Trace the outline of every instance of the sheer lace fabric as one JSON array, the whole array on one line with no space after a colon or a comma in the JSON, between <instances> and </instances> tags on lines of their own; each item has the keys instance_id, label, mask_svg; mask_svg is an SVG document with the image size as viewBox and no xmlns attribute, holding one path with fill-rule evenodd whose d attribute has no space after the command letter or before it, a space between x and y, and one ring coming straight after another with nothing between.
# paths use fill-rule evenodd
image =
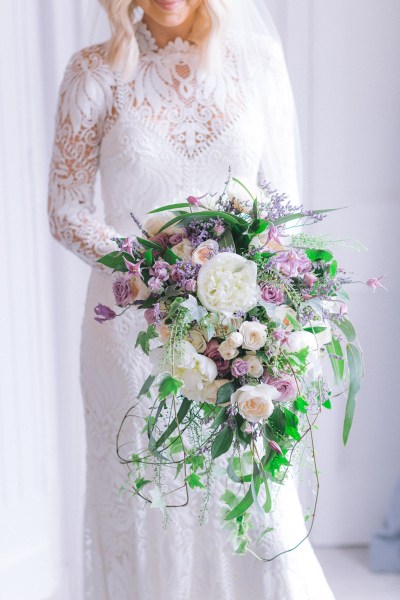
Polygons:
<instances>
[{"instance_id":1,"label":"sheer lace fabric","mask_svg":"<svg viewBox=\"0 0 400 600\"><path fill-rule=\"evenodd\" d=\"M220 190L231 166L233 174L256 182L266 141L263 134L263 105L252 84L253 74L242 47L232 39L227 43L222 76L201 81L198 76L198 48L178 38L160 50L143 23L137 32L141 56L135 78L128 85L106 66L104 45L91 46L73 55L61 86L49 190L49 212L52 232L57 239L92 266L82 331L81 372L87 439L87 479L85 517L85 600L238 600L248 596L255 600L331 600L333 596L308 541L295 551L265 565L250 556L234 557L226 533L221 531L219 509L212 502L205 525L199 526L200 496L186 509L173 510L168 528L163 531L161 512L144 507L138 499L118 492L127 474L115 455L116 430L151 368L146 356L132 350L138 331L144 327L141 316L130 311L121 318L101 326L93 320L93 308L98 302L113 305L110 283L96 263L97 257L114 248L111 237L135 232L131 212L142 222L147 211L163 203L172 202L194 191ZM280 507L268 519L274 530L266 543L265 553L272 554L300 541L305 533L303 517L293 481L280 490ZM101 177L104 222L95 215L94 184L97 171ZM291 148L287 150L288 177L293 176ZM132 436L139 440L141 424L132 430ZM266 52L264 69L271 63Z\"/></svg>"}]
</instances>

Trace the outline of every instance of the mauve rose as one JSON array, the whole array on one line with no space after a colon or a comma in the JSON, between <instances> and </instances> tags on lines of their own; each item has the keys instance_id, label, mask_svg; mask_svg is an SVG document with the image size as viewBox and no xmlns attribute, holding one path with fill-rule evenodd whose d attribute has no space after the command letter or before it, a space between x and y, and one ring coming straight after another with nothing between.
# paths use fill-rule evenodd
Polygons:
<instances>
[{"instance_id":1,"label":"mauve rose","mask_svg":"<svg viewBox=\"0 0 400 600\"><path fill-rule=\"evenodd\" d=\"M176 245L181 243L183 239L187 237L187 234L186 229L182 228L182 232L176 233L169 237L169 244L172 246Z\"/></svg>"},{"instance_id":2,"label":"mauve rose","mask_svg":"<svg viewBox=\"0 0 400 600\"><path fill-rule=\"evenodd\" d=\"M316 282L318 278L312 273L306 273L304 276L304 282L307 286L312 287L313 287Z\"/></svg>"},{"instance_id":3,"label":"mauve rose","mask_svg":"<svg viewBox=\"0 0 400 600\"><path fill-rule=\"evenodd\" d=\"M232 376L237 378L246 375L248 371L249 366L247 361L246 361L239 358L234 360L232 364L231 369Z\"/></svg>"},{"instance_id":4,"label":"mauve rose","mask_svg":"<svg viewBox=\"0 0 400 600\"><path fill-rule=\"evenodd\" d=\"M213 338L208 342L204 355L213 360L217 367L218 373L222 375L226 375L230 370L230 360L224 360L219 352L218 347L219 349L219 343L217 339Z\"/></svg>"},{"instance_id":5,"label":"mauve rose","mask_svg":"<svg viewBox=\"0 0 400 600\"><path fill-rule=\"evenodd\" d=\"M274 304L282 304L284 301L284 294L283 290L275 286L274 286L265 283L261 285L261 296L264 301Z\"/></svg>"},{"instance_id":6,"label":"mauve rose","mask_svg":"<svg viewBox=\"0 0 400 600\"><path fill-rule=\"evenodd\" d=\"M163 283L159 279L155 277L151 277L148 282L148 286L153 293L157 294L161 293L161 292L163 288Z\"/></svg>"},{"instance_id":7,"label":"mauve rose","mask_svg":"<svg viewBox=\"0 0 400 600\"><path fill-rule=\"evenodd\" d=\"M162 232L158 234L149 238L150 240L159 244L164 248L167 248L169 243L169 238L168 234Z\"/></svg>"},{"instance_id":8,"label":"mauve rose","mask_svg":"<svg viewBox=\"0 0 400 600\"><path fill-rule=\"evenodd\" d=\"M196 284L197 284L196 280L192 278L192 279L187 280L184 285L185 291L190 292L195 292L196 290Z\"/></svg>"},{"instance_id":9,"label":"mauve rose","mask_svg":"<svg viewBox=\"0 0 400 600\"><path fill-rule=\"evenodd\" d=\"M164 282L165 281L169 278L168 267L169 269L169 264L165 261L159 258L155 262L150 270L150 274L157 278L159 280Z\"/></svg>"},{"instance_id":10,"label":"mauve rose","mask_svg":"<svg viewBox=\"0 0 400 600\"><path fill-rule=\"evenodd\" d=\"M131 290L130 283L128 278L122 275L116 278L113 284L113 290L115 301L118 306L123 307L129 304L131 300Z\"/></svg>"},{"instance_id":11,"label":"mauve rose","mask_svg":"<svg viewBox=\"0 0 400 600\"><path fill-rule=\"evenodd\" d=\"M282 379L266 376L268 377L263 376L264 383L274 386L281 395L275 401L279 402L291 399L296 395L297 389L294 381L290 378L286 379Z\"/></svg>"}]
</instances>

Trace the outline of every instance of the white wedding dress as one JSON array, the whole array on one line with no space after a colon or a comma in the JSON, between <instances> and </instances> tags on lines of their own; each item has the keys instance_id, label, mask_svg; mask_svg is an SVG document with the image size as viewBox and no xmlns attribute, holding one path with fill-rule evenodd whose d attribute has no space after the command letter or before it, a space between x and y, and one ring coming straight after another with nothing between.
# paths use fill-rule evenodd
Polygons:
<instances>
[{"instance_id":1,"label":"white wedding dress","mask_svg":"<svg viewBox=\"0 0 400 600\"><path fill-rule=\"evenodd\" d=\"M110 237L138 232L129 214L133 211L140 222L150 209L196 190L221 190L230 166L234 175L256 181L263 147L262 107L252 84L252 72L234 38L227 44L222 76L201 84L196 77L199 58L197 47L178 38L160 50L145 25L140 24L137 34L140 50L139 70L133 82L126 83L106 65L104 44L94 45L75 54L68 65L61 88L50 180L49 211L53 236L93 267L88 290L81 348L81 377L87 434L87 475L84 553L85 600L297 600L332 600L333 596L309 542L267 564L250 555L234 556L226 531L221 530L219 510L209 509L206 524L199 525L200 500L196 499L188 508L174 510L168 527L163 529L161 512L144 506L140 499L118 492L127 475L116 455L116 433L124 415L149 372L148 358L133 349L136 336L143 324L138 313L130 311L122 317L102 325L94 321L93 308L99 302L113 307L110 275L96 265L96 259L115 248ZM293 480L279 491L279 507L270 515L268 523L275 529L268 535L262 552L270 556L297 544L305 535L304 519ZM94 183L97 170L101 176L104 220L94 215ZM264 69L270 68L270 57L266 48Z\"/></svg>"}]
</instances>

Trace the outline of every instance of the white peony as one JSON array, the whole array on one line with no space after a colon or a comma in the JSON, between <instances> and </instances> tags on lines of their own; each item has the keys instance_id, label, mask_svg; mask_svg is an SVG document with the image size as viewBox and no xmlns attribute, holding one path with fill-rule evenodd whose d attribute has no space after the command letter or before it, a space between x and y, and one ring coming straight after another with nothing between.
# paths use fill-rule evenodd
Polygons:
<instances>
[{"instance_id":1,"label":"white peony","mask_svg":"<svg viewBox=\"0 0 400 600\"><path fill-rule=\"evenodd\" d=\"M216 255L200 268L197 283L197 295L203 306L212 312L220 312L232 317L234 312L241 311L246 312L255 307L258 299L257 272L256 264L234 253L224 252Z\"/></svg>"},{"instance_id":2,"label":"white peony","mask_svg":"<svg viewBox=\"0 0 400 600\"><path fill-rule=\"evenodd\" d=\"M253 321L246 321L240 326L239 331L243 336L243 340L242 347L245 349L254 351L259 349L265 345L267 337L267 327L259 322Z\"/></svg>"},{"instance_id":3,"label":"white peony","mask_svg":"<svg viewBox=\"0 0 400 600\"><path fill-rule=\"evenodd\" d=\"M227 194L229 199L237 210L243 213L249 213L253 207L253 200L244 187L235 181L231 180L227 187ZM240 180L249 191L253 197L260 199L264 193L256 186L244 179Z\"/></svg>"},{"instance_id":4,"label":"white peony","mask_svg":"<svg viewBox=\"0 0 400 600\"><path fill-rule=\"evenodd\" d=\"M316 371L320 369L319 358L319 343L314 334L306 331L295 331L290 334L288 341L284 345L288 350L295 353L299 352L305 348L309 350L307 358L307 362L308 370L312 369Z\"/></svg>"},{"instance_id":5,"label":"white peony","mask_svg":"<svg viewBox=\"0 0 400 600\"><path fill-rule=\"evenodd\" d=\"M256 355L252 354L247 354L242 359L247 363L248 367L248 373L253 377L258 378L262 376L264 371L264 366Z\"/></svg>"},{"instance_id":6,"label":"white peony","mask_svg":"<svg viewBox=\"0 0 400 600\"><path fill-rule=\"evenodd\" d=\"M273 386L266 384L260 384L256 386L244 385L231 395L231 404L237 407L243 418L250 422L255 423L263 419L267 419L272 413L274 409L273 400L275 400L280 396L280 392Z\"/></svg>"},{"instance_id":7,"label":"white peony","mask_svg":"<svg viewBox=\"0 0 400 600\"><path fill-rule=\"evenodd\" d=\"M174 367L174 376L183 380L184 384L181 390L182 394L191 400L198 402L202 402L205 388L207 385L215 380L218 374L215 362L207 357L197 353L194 347L188 342L183 342L182 348L177 357Z\"/></svg>"},{"instance_id":8,"label":"white peony","mask_svg":"<svg viewBox=\"0 0 400 600\"><path fill-rule=\"evenodd\" d=\"M224 360L230 360L236 357L239 354L238 349L229 344L230 343L226 340L219 345L218 350L220 354Z\"/></svg>"},{"instance_id":9,"label":"white peony","mask_svg":"<svg viewBox=\"0 0 400 600\"><path fill-rule=\"evenodd\" d=\"M154 236L158 234L160 229L168 222L177 216L171 211L165 211L148 215L143 224L143 228L150 236ZM172 225L162 232L171 235L182 232L182 227L178 227L177 225Z\"/></svg>"}]
</instances>

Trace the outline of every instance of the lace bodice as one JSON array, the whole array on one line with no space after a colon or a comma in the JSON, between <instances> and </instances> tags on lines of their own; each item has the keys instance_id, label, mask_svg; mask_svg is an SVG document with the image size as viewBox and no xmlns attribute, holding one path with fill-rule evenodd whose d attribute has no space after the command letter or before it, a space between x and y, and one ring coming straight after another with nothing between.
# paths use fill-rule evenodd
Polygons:
<instances>
[{"instance_id":1,"label":"lace bodice","mask_svg":"<svg viewBox=\"0 0 400 600\"><path fill-rule=\"evenodd\" d=\"M140 22L137 32L140 54L136 75L131 83L124 83L118 72L111 71L106 62L106 44L100 44L86 48L73 55L66 69L59 96L53 157L50 172L49 211L52 234L62 243L93 266L100 256L114 248L111 238L116 235L126 235L135 229L130 217L132 211L141 222L147 211L165 202L171 202L194 191L217 191L221 188L230 168L236 176L257 180L263 145L263 113L261 101L255 92L254 72L245 57L244 48L231 36L226 44L222 73L218 76L201 77L199 67L200 53L196 46L179 38L159 49L145 24ZM95 216L94 185L98 169L101 176L102 197L104 205L104 221ZM269 68L270 56L265 52L265 68Z\"/></svg>"}]
</instances>

